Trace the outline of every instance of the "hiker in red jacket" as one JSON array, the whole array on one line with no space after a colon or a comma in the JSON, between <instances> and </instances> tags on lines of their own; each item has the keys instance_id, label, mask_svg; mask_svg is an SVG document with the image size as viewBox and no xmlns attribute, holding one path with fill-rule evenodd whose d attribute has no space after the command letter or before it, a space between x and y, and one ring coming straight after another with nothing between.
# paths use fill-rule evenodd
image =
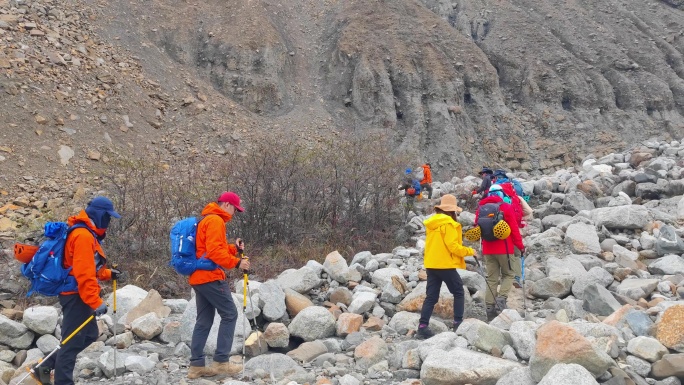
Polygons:
<instances>
[{"instance_id":1,"label":"hiker in red jacket","mask_svg":"<svg viewBox=\"0 0 684 385\"><path fill-rule=\"evenodd\" d=\"M503 201L503 193L500 185L492 185L487 196L480 201L475 217L475 223L478 223L481 207L489 203L500 203L499 209L503 215L503 219L510 228L510 235L505 239L498 239L491 241L482 239L482 253L484 257L487 274L486 282L489 287L485 297L487 308L487 314L490 319L496 316L496 307L500 311L506 308L507 297L516 277L521 275L520 255L516 248L523 254L525 249L512 206ZM500 288L498 282L501 278Z\"/></svg>"}]
</instances>

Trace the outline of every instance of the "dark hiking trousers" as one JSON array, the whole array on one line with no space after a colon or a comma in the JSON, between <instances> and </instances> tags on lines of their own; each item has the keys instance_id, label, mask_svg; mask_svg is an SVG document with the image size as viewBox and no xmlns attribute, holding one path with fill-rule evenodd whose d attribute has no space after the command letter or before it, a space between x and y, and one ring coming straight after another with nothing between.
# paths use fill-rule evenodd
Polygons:
<instances>
[{"instance_id":1,"label":"dark hiking trousers","mask_svg":"<svg viewBox=\"0 0 684 385\"><path fill-rule=\"evenodd\" d=\"M465 300L462 280L456 269L435 269L427 268L427 275L426 298L423 304L419 324L428 324L435 305L438 301L442 282L446 284L449 291L454 297L454 322L461 322L463 319Z\"/></svg>"},{"instance_id":2,"label":"dark hiking trousers","mask_svg":"<svg viewBox=\"0 0 684 385\"><path fill-rule=\"evenodd\" d=\"M424 183L426 184L421 184L421 187L422 191L427 191L428 193L428 199L431 199L432 197L433 188L432 187L430 183Z\"/></svg>"},{"instance_id":3,"label":"dark hiking trousers","mask_svg":"<svg viewBox=\"0 0 684 385\"><path fill-rule=\"evenodd\" d=\"M53 355L41 365L47 367L55 369L54 374L54 383L58 385L74 385L73 376L77 355L97 339L99 333L96 321L93 319ZM62 341L66 338L90 317L95 312L92 308L83 302L78 294L60 295L59 300L63 314L61 329Z\"/></svg>"},{"instance_id":4,"label":"dark hiking trousers","mask_svg":"<svg viewBox=\"0 0 684 385\"><path fill-rule=\"evenodd\" d=\"M208 283L192 286L195 291L195 296L197 311L196 322L192 337L190 366L205 366L205 358L204 349L217 311L221 319L219 326L216 350L213 357L213 362L227 362L231 351L238 314L229 286L225 281L214 281Z\"/></svg>"}]
</instances>

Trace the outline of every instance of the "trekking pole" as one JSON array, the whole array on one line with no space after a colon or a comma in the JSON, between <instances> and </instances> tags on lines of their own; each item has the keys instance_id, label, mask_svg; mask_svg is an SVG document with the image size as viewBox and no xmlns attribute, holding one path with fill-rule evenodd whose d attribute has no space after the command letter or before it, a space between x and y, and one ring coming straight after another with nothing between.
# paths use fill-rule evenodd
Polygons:
<instances>
[{"instance_id":1,"label":"trekking pole","mask_svg":"<svg viewBox=\"0 0 684 385\"><path fill-rule=\"evenodd\" d=\"M522 252L521 255L521 269L522 271L521 276L522 284L523 298L524 318L526 318L527 307L526 302L525 280L525 256Z\"/></svg>"},{"instance_id":2,"label":"trekking pole","mask_svg":"<svg viewBox=\"0 0 684 385\"><path fill-rule=\"evenodd\" d=\"M117 352L118 348L117 333L117 303L116 298L117 284L117 280L113 278L113 313L114 329L113 333L114 339L114 377L116 380L117 372ZM116 269L117 265L113 263L112 267Z\"/></svg>"},{"instance_id":3,"label":"trekking pole","mask_svg":"<svg viewBox=\"0 0 684 385\"><path fill-rule=\"evenodd\" d=\"M247 270L243 270L243 315L246 319L247 296L248 290L247 286L248 284L248 274ZM243 320L243 336L242 359L242 378L244 378L245 365L246 361L246 341L248 337L247 334L247 325ZM244 257L244 256L242 251L239 251L238 253L241 259L248 259Z\"/></svg>"},{"instance_id":4,"label":"trekking pole","mask_svg":"<svg viewBox=\"0 0 684 385\"><path fill-rule=\"evenodd\" d=\"M54 349L51 353L47 356L40 360L38 364L31 368L27 367L28 373L16 384L21 384L29 375L33 377L36 381L36 382L41 383L34 375L36 373L36 369L44 362L54 354L64 345L79 332L92 320L96 317L94 314L87 319Z\"/></svg>"},{"instance_id":5,"label":"trekking pole","mask_svg":"<svg viewBox=\"0 0 684 385\"><path fill-rule=\"evenodd\" d=\"M496 297L493 292L493 291L486 278L486 275L477 257L474 257L474 258L482 276L486 279L485 280L486 285L490 292L494 300L494 304L496 308L500 311L503 311L499 307L496 301Z\"/></svg>"},{"instance_id":6,"label":"trekking pole","mask_svg":"<svg viewBox=\"0 0 684 385\"><path fill-rule=\"evenodd\" d=\"M253 318L254 328L257 334L257 342L259 347L260 353L262 349L261 342L259 336L259 332L257 323L256 318ZM250 304L251 302L252 308L253 310L254 308L254 303L252 295L250 286L249 285L249 280L247 280L247 288Z\"/></svg>"}]
</instances>

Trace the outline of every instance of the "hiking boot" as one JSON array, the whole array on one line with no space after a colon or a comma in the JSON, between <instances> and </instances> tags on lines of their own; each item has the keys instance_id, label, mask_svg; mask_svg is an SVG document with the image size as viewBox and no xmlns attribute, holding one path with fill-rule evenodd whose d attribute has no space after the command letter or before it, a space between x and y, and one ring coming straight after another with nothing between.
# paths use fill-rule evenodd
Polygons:
<instances>
[{"instance_id":1,"label":"hiking boot","mask_svg":"<svg viewBox=\"0 0 684 385\"><path fill-rule=\"evenodd\" d=\"M453 331L456 332L462 323L462 321L458 321L454 320L453 323Z\"/></svg>"},{"instance_id":2,"label":"hiking boot","mask_svg":"<svg viewBox=\"0 0 684 385\"><path fill-rule=\"evenodd\" d=\"M232 362L227 361L225 362L212 362L211 368L218 374L226 374L232 376L242 371L243 365L239 364L232 363Z\"/></svg>"},{"instance_id":3,"label":"hiking boot","mask_svg":"<svg viewBox=\"0 0 684 385\"><path fill-rule=\"evenodd\" d=\"M513 287L518 288L522 288L522 284L521 279L519 276L515 276L514 279L513 283Z\"/></svg>"},{"instance_id":4,"label":"hiking boot","mask_svg":"<svg viewBox=\"0 0 684 385\"><path fill-rule=\"evenodd\" d=\"M486 307L486 312L487 320L490 321L494 319L498 315L496 307L492 304L488 304Z\"/></svg>"},{"instance_id":5,"label":"hiking boot","mask_svg":"<svg viewBox=\"0 0 684 385\"><path fill-rule=\"evenodd\" d=\"M187 379L194 379L202 377L209 377L216 376L218 373L212 368L204 366L190 366L188 370Z\"/></svg>"},{"instance_id":6,"label":"hiking boot","mask_svg":"<svg viewBox=\"0 0 684 385\"><path fill-rule=\"evenodd\" d=\"M428 339L434 336L434 333L429 329L428 325L420 325L416 333L416 338L421 339Z\"/></svg>"},{"instance_id":7,"label":"hiking boot","mask_svg":"<svg viewBox=\"0 0 684 385\"><path fill-rule=\"evenodd\" d=\"M30 368L34 371L31 375L38 384L43 385L52 385L52 369L44 366L35 367L37 364Z\"/></svg>"},{"instance_id":8,"label":"hiking boot","mask_svg":"<svg viewBox=\"0 0 684 385\"><path fill-rule=\"evenodd\" d=\"M496 298L496 303L501 312L502 311L505 309L507 309L507 298L505 297L501 297L501 296Z\"/></svg>"}]
</instances>

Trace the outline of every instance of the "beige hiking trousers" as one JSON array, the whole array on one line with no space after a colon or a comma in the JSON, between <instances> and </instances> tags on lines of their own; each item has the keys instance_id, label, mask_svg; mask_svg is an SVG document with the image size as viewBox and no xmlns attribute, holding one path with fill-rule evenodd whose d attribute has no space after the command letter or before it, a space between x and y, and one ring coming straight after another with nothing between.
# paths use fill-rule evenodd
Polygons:
<instances>
[{"instance_id":1,"label":"beige hiking trousers","mask_svg":"<svg viewBox=\"0 0 684 385\"><path fill-rule=\"evenodd\" d=\"M487 275L486 282L491 291L486 288L486 297L485 295L486 304L493 305L497 296L507 297L516 276L521 277L521 268L520 251L515 247L515 254L488 254L484 255L485 264ZM501 280L500 287L499 287L499 280ZM509 256L510 258L510 266L509 263Z\"/></svg>"}]
</instances>

